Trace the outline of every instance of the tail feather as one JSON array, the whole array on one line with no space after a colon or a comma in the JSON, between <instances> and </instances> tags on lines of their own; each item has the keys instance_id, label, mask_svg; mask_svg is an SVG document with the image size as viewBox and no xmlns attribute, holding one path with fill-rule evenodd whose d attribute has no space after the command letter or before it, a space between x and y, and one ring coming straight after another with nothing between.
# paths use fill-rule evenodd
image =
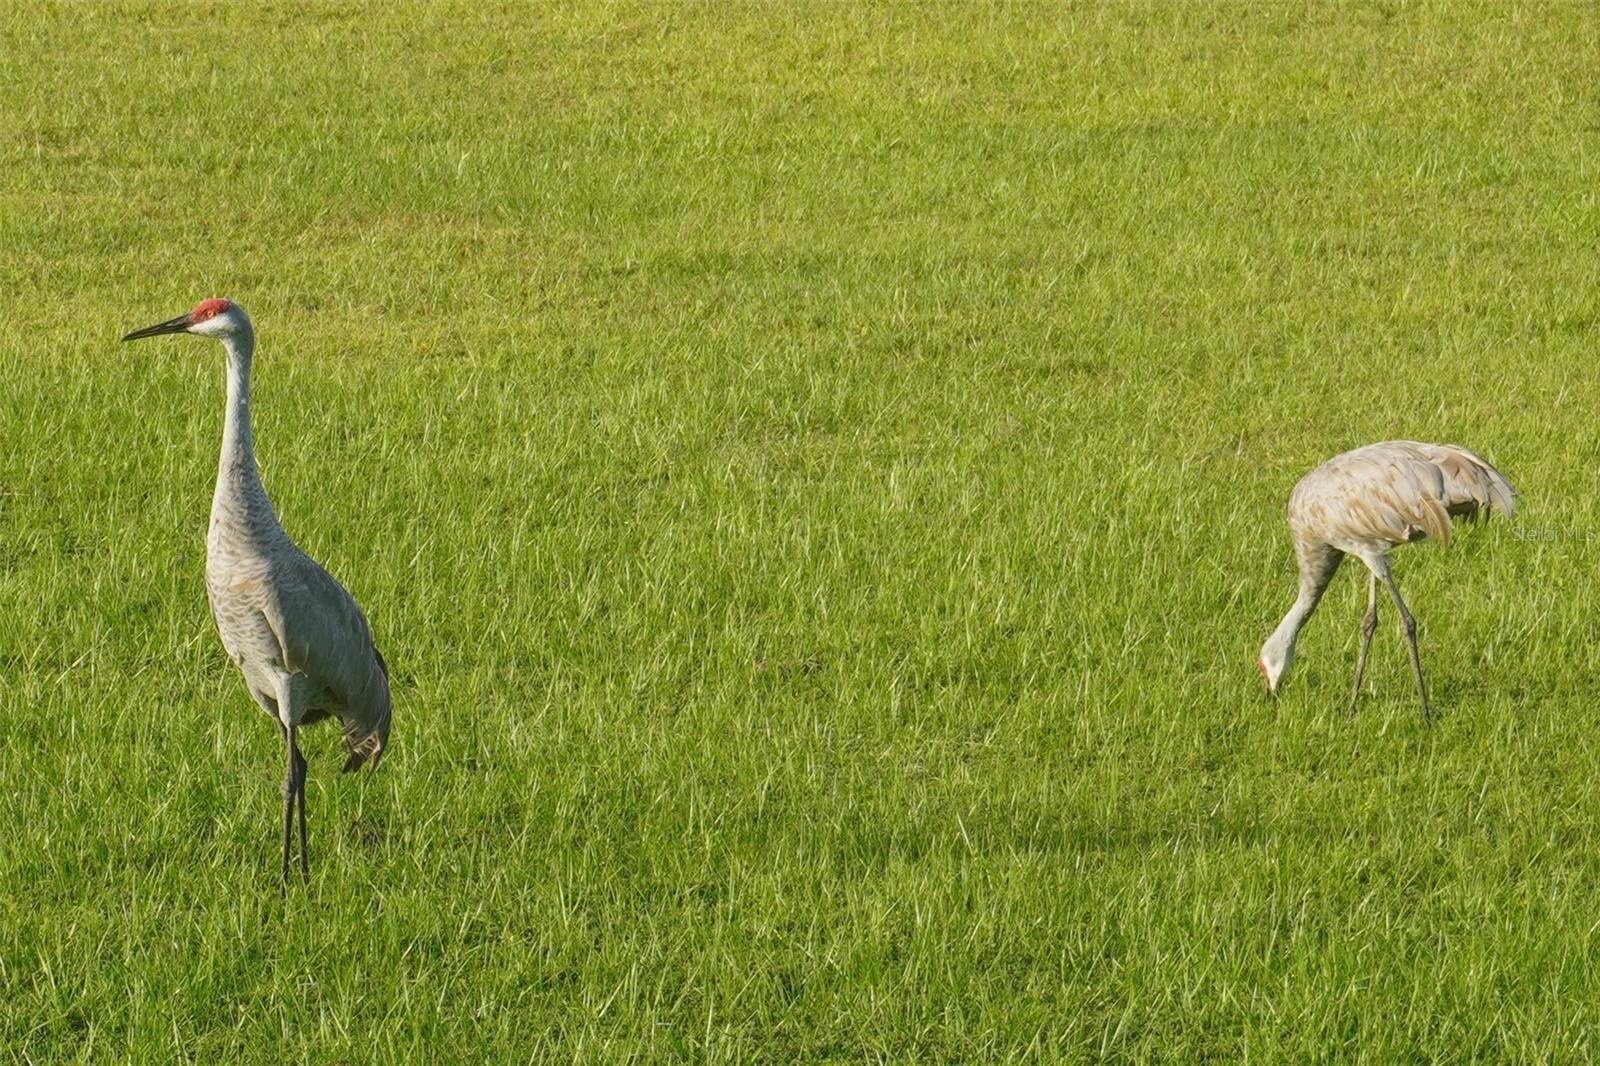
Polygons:
<instances>
[{"instance_id":1,"label":"tail feather","mask_svg":"<svg viewBox=\"0 0 1600 1066\"><path fill-rule=\"evenodd\" d=\"M347 723L342 737L347 759L340 772L353 772L369 761L376 770L386 748L390 722L390 713L387 706L382 716L371 731L362 731L358 724L351 728L352 723Z\"/></svg>"},{"instance_id":2,"label":"tail feather","mask_svg":"<svg viewBox=\"0 0 1600 1066\"><path fill-rule=\"evenodd\" d=\"M382 683L376 687L381 699L376 714L366 717L345 718L342 739L347 755L347 759L340 772L353 772L369 761L376 770L386 749L392 715L392 702L388 684L389 671L381 653L374 647L373 652L382 675Z\"/></svg>"},{"instance_id":3,"label":"tail feather","mask_svg":"<svg viewBox=\"0 0 1600 1066\"><path fill-rule=\"evenodd\" d=\"M1507 517L1514 515L1516 494L1510 482L1494 467L1476 453L1457 445L1439 445L1432 448L1428 458L1444 475L1445 505L1450 515L1471 520L1486 519L1495 510Z\"/></svg>"}]
</instances>

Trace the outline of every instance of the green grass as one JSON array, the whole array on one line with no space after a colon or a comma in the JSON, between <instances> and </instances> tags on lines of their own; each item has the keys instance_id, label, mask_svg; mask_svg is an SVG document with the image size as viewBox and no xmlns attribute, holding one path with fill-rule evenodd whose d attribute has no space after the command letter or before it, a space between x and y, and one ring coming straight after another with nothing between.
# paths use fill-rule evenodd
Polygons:
<instances>
[{"instance_id":1,"label":"green grass","mask_svg":"<svg viewBox=\"0 0 1600 1066\"><path fill-rule=\"evenodd\" d=\"M19 1062L1207 1059L1556 1059L1600 1056L1600 819L1595 568L1600 561L1600 128L1594 4L910 6L322 6L15 3L0 9L0 850L0 1056ZM220 348L187 338L119 346L117 336L219 294L241 301L257 322L256 429L266 484L288 529L363 602L396 678L395 744L377 775L340 778L334 730L309 733L312 882L276 890L279 744L215 641L202 590L203 539L222 410ZM1396 553L1441 721L1424 731L1392 613L1385 613L1358 718L1342 717L1366 583L1343 573L1307 632L1281 700L1267 700L1252 661L1294 592L1283 504L1299 474L1340 449L1396 436L1457 441L1489 455L1524 494L1519 519Z\"/></svg>"}]
</instances>

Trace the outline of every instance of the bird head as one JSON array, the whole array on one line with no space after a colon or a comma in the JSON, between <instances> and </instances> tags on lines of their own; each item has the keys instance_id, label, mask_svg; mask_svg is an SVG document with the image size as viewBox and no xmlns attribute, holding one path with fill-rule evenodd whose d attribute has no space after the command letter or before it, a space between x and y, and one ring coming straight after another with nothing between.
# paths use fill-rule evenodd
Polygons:
<instances>
[{"instance_id":1,"label":"bird head","mask_svg":"<svg viewBox=\"0 0 1600 1066\"><path fill-rule=\"evenodd\" d=\"M1292 662L1294 651L1293 639L1284 639L1279 633L1274 633L1263 646L1256 666L1268 685L1269 692L1275 695L1277 687Z\"/></svg>"},{"instance_id":2,"label":"bird head","mask_svg":"<svg viewBox=\"0 0 1600 1066\"><path fill-rule=\"evenodd\" d=\"M189 313L127 334L121 340L126 341L172 333L188 333L221 339L226 337L250 333L252 328L249 318L239 306L225 299L214 298L202 301Z\"/></svg>"}]
</instances>

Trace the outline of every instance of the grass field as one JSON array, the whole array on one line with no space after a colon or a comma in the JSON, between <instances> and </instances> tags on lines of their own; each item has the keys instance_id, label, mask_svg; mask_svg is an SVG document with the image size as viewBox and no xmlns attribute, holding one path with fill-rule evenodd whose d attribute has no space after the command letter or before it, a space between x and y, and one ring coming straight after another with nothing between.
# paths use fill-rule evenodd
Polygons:
<instances>
[{"instance_id":1,"label":"grass field","mask_svg":"<svg viewBox=\"0 0 1600 1066\"><path fill-rule=\"evenodd\" d=\"M1600 113L1594 4L815 6L226 5L13 3L0 10L0 760L0 1057L19 1062L349 1062L555 1060L1536 1059L1600 1057L1600 644L1600 422ZM116 337L217 294L239 300L256 320L255 425L265 482L288 529L362 600L396 678L395 744L378 774L341 778L334 729L309 730L312 881L278 897L280 744L215 640L201 576L222 409L221 349L187 337L119 346ZM1424 730L1392 612L1384 615L1359 716L1342 716L1366 582L1341 573L1274 703L1252 662L1295 590L1282 505L1299 475L1337 450L1390 437L1453 440L1486 453L1523 493L1518 519L1396 553L1441 721Z\"/></svg>"}]
</instances>

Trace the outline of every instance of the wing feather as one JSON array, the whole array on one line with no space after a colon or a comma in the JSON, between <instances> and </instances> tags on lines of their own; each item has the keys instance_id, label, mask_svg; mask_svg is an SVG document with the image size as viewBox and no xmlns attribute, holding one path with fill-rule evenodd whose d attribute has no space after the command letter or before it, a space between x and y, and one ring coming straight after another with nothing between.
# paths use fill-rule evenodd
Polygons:
<instances>
[{"instance_id":1,"label":"wing feather","mask_svg":"<svg viewBox=\"0 0 1600 1066\"><path fill-rule=\"evenodd\" d=\"M373 641L369 625L356 602L333 576L299 550L274 565L273 594L262 612L279 643L286 667L305 676L312 691L326 694L326 709L341 717L343 740L348 756L345 771L354 769L369 759L376 765L386 746L392 712L387 666Z\"/></svg>"},{"instance_id":2,"label":"wing feather","mask_svg":"<svg viewBox=\"0 0 1600 1066\"><path fill-rule=\"evenodd\" d=\"M1485 519L1494 511L1509 516L1514 513L1516 494L1508 480L1486 460L1462 446L1392 441L1360 448L1334 457L1304 477L1291 497L1290 522L1303 534L1332 544L1399 543L1426 537L1448 544L1452 518Z\"/></svg>"}]
</instances>

